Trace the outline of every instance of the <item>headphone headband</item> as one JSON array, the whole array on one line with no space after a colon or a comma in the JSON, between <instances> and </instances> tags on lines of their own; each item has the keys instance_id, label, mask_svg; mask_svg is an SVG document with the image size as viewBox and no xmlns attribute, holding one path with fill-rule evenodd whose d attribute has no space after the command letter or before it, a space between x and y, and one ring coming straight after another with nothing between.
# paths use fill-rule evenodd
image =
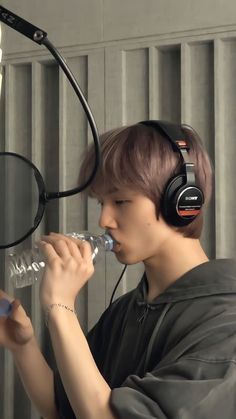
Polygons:
<instances>
[{"instance_id":1,"label":"headphone headband","mask_svg":"<svg viewBox=\"0 0 236 419\"><path fill-rule=\"evenodd\" d=\"M147 126L151 126L158 129L158 130L163 132L167 137L171 143L172 147L174 151L187 150L189 150L189 147L185 138L185 135L180 126L166 121L149 120L147 121L142 121L139 123Z\"/></svg>"}]
</instances>

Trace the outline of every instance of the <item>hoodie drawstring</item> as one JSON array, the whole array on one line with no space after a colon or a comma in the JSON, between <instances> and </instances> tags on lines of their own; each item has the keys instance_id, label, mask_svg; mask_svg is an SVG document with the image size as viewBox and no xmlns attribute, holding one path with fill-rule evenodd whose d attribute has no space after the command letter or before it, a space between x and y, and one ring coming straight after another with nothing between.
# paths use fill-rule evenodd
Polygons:
<instances>
[{"instance_id":1,"label":"hoodie drawstring","mask_svg":"<svg viewBox=\"0 0 236 419\"><path fill-rule=\"evenodd\" d=\"M154 342L159 331L161 325L164 319L172 304L173 303L167 303L162 312L154 329L149 342L145 360L144 365L144 371L147 371L147 367L150 359L153 347Z\"/></svg>"}]
</instances>

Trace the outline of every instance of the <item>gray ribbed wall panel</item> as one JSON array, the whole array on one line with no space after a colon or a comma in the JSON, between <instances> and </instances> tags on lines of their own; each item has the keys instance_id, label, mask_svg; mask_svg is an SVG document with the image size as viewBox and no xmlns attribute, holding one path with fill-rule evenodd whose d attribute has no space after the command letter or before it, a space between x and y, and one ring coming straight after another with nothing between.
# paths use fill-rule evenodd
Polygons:
<instances>
[{"instance_id":1,"label":"gray ribbed wall panel","mask_svg":"<svg viewBox=\"0 0 236 419\"><path fill-rule=\"evenodd\" d=\"M235 157L236 153L235 144L236 125L234 115L236 102L235 87L236 53L236 34L192 34L182 37L153 37L148 39L121 41L102 45L94 44L87 52L77 47L62 50L91 106L100 132L125 123L130 123L149 118L165 119L192 124L198 131L208 149L215 167L216 182L215 196L207 214L203 243L210 257L234 256L236 247L235 220L236 216L234 195ZM37 52L34 57L30 54L12 54L4 61L4 79L2 95L0 101L0 149L15 151L31 159L39 169L44 177L47 190L62 190L76 186L80 159L87 143L92 141L84 114L68 82L58 67L47 54ZM99 208L95 202L79 195L48 204L44 219L34 236L16 249L27 247L44 232L55 230L65 232L82 230L99 231L97 224ZM115 262L114 255L109 254L97 264L95 277L79 297L78 308L82 324L85 330L93 325L108 303L113 287L123 267ZM38 419L38 414L30 404L15 373L10 354L0 350L0 381L5 384L0 387L0 419ZM38 298L38 285L30 288L16 291L33 320L37 335L47 358L53 362L47 334L43 324ZM142 273L142 265L130 267L117 292L117 296L134 287ZM8 280L0 276L1 287L13 292Z\"/></svg>"}]
</instances>

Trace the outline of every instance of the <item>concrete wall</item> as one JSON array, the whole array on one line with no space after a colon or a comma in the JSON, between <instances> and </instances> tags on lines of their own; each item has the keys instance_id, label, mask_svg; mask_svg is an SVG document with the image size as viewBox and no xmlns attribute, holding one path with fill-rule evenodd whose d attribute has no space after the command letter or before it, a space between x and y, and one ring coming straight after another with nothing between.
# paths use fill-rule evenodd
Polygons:
<instances>
[{"instance_id":1,"label":"concrete wall","mask_svg":"<svg viewBox=\"0 0 236 419\"><path fill-rule=\"evenodd\" d=\"M235 186L234 181L236 174L235 162L236 148L234 139L236 132L235 110L236 106L235 81L236 59L236 0L224 1L220 0L171 0L70 0L66 1L56 0L9 0L1 2L4 6L48 32L49 39L59 48L75 75L91 107L100 131L123 124L149 118L164 119L188 123L196 128L210 153L215 169L215 194L207 215L202 242L210 257L235 257L236 237L234 226L236 222ZM3 85L0 103L0 151L8 150L20 153L32 160L42 173L48 190L64 189L76 186L79 165L82 152L91 138L84 115L70 86L48 51L9 29L3 26ZM14 250L29 246L43 231L58 230L63 232L85 230L99 232L97 225L98 211L96 204L90 200L86 203L79 195L48 205L43 221L33 237ZM81 295L77 304L84 330L91 327L108 304L112 290L122 268L110 254L97 264L95 277ZM0 389L0 419L37 419L38 415L28 401L15 373L12 360L8 353L0 350L0 377L2 385ZM37 286L19 291L14 291L7 277L0 277L0 286L19 296L33 319L37 334L47 358L53 363L47 334L44 327L39 306ZM139 265L129 269L117 295L133 287L140 277L142 269ZM1 251L1 260L5 257Z\"/></svg>"},{"instance_id":2,"label":"concrete wall","mask_svg":"<svg viewBox=\"0 0 236 419\"><path fill-rule=\"evenodd\" d=\"M213 30L220 27L230 30L235 24L235 2L231 0L200 0L196 2L192 0L119 0L86 0L52 1L42 0L38 2L34 0L2 0L1 4L42 28L48 33L51 40L58 47L112 42L119 40L169 34L186 31L191 32L198 30ZM33 46L26 39L17 37L12 31L7 34L6 43L7 53L32 50Z\"/></svg>"}]
</instances>

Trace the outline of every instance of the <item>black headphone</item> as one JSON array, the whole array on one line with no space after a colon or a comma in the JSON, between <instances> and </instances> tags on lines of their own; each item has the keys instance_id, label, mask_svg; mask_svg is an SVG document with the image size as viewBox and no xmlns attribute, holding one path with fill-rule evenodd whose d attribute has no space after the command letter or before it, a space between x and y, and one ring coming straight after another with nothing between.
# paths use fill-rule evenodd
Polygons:
<instances>
[{"instance_id":1,"label":"black headphone","mask_svg":"<svg viewBox=\"0 0 236 419\"><path fill-rule=\"evenodd\" d=\"M174 152L178 152L180 154L183 161L183 165L180 173L169 180L165 189L161 203L161 211L164 218L167 223L177 227L185 226L194 221L201 211L204 201L204 196L202 191L196 184L194 169L194 164L189 161L188 144L180 125L173 124L168 122L156 120L150 120L146 121L141 121L140 124L153 127L167 137L171 144Z\"/></svg>"}]
</instances>

